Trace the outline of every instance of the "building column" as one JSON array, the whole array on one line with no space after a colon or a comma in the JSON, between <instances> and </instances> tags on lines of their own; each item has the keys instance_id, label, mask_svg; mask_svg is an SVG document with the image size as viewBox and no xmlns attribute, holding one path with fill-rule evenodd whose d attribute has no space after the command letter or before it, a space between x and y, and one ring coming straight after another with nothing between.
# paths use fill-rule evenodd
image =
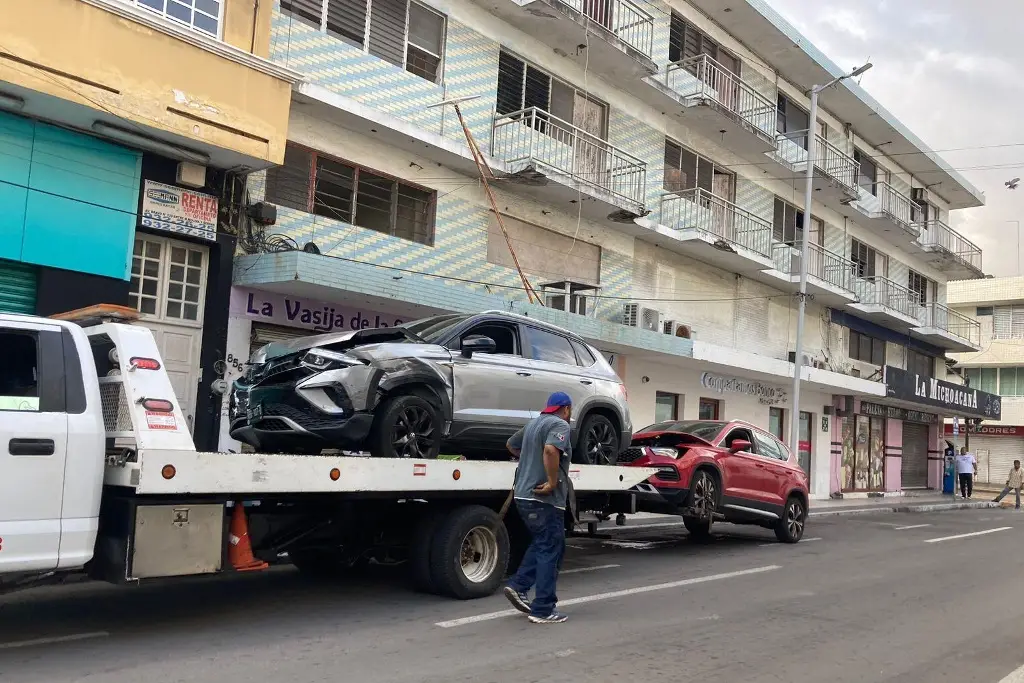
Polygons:
<instances>
[{"instance_id":1,"label":"building column","mask_svg":"<svg viewBox=\"0 0 1024 683\"><path fill-rule=\"evenodd\" d=\"M901 474L903 439L903 421L894 419L886 419L884 455L885 460L884 467L884 473L885 491L890 492L900 491L902 487L902 472Z\"/></svg>"}]
</instances>

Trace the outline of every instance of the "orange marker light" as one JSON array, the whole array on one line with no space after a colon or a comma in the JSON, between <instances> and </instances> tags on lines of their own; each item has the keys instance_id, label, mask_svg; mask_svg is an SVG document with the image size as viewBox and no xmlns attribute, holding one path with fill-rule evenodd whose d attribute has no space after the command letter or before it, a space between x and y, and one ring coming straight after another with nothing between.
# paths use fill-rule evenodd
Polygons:
<instances>
[{"instance_id":1,"label":"orange marker light","mask_svg":"<svg viewBox=\"0 0 1024 683\"><path fill-rule=\"evenodd\" d=\"M340 469L336 468L332 468L329 474L331 481L339 481L341 473Z\"/></svg>"},{"instance_id":2,"label":"orange marker light","mask_svg":"<svg viewBox=\"0 0 1024 683\"><path fill-rule=\"evenodd\" d=\"M458 481L461 477L461 472L459 469L455 469L452 475L454 480Z\"/></svg>"},{"instance_id":3,"label":"orange marker light","mask_svg":"<svg viewBox=\"0 0 1024 683\"><path fill-rule=\"evenodd\" d=\"M168 464L162 467L161 473L164 479L170 480L176 475L176 469L172 464Z\"/></svg>"}]
</instances>

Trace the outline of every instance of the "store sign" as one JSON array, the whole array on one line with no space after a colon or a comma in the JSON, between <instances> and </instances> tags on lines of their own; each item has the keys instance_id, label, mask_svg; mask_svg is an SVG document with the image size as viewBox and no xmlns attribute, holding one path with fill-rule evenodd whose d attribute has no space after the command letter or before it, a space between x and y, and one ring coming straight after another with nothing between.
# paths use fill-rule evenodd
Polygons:
<instances>
[{"instance_id":1,"label":"store sign","mask_svg":"<svg viewBox=\"0 0 1024 683\"><path fill-rule=\"evenodd\" d=\"M872 403L862 401L860 405L860 413L866 415L906 421L930 424L938 424L939 420L937 415L914 410L910 410L893 406L888 406Z\"/></svg>"},{"instance_id":2,"label":"store sign","mask_svg":"<svg viewBox=\"0 0 1024 683\"><path fill-rule=\"evenodd\" d=\"M404 317L355 308L343 307L323 302L273 293L232 289L231 315L247 317L255 321L271 324L301 328L323 333L395 326L407 321Z\"/></svg>"},{"instance_id":3,"label":"store sign","mask_svg":"<svg viewBox=\"0 0 1024 683\"><path fill-rule=\"evenodd\" d=\"M970 426L966 429L970 434L974 434L994 436L1024 436L1024 426L998 425L987 425L983 424L979 426ZM945 435L955 435L954 425L950 424L944 424L944 431Z\"/></svg>"},{"instance_id":4,"label":"store sign","mask_svg":"<svg viewBox=\"0 0 1024 683\"><path fill-rule=\"evenodd\" d=\"M783 389L756 381L720 376L706 372L701 375L701 385L706 388L721 393L729 392L749 395L757 397L760 403L766 405L779 405L785 403L788 398L788 393Z\"/></svg>"},{"instance_id":5,"label":"store sign","mask_svg":"<svg viewBox=\"0 0 1024 683\"><path fill-rule=\"evenodd\" d=\"M214 196L148 180L144 183L142 202L141 225L155 230L196 237L210 241L216 241L218 206L218 200Z\"/></svg>"},{"instance_id":6,"label":"store sign","mask_svg":"<svg viewBox=\"0 0 1024 683\"><path fill-rule=\"evenodd\" d=\"M999 396L973 388L927 377L890 366L885 367L885 380L887 397L942 408L948 412L967 416L998 420L1001 415L1001 400Z\"/></svg>"}]
</instances>

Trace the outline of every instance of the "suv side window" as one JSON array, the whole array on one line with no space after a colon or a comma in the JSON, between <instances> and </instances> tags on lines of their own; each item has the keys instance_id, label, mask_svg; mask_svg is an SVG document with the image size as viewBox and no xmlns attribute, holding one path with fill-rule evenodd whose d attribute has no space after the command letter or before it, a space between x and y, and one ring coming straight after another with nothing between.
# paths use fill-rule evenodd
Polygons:
<instances>
[{"instance_id":1,"label":"suv side window","mask_svg":"<svg viewBox=\"0 0 1024 683\"><path fill-rule=\"evenodd\" d=\"M727 448L731 448L733 440L745 440L751 443L751 449L747 451L741 451L739 452L752 453L756 453L757 443L754 441L750 430L743 428L737 428L730 431L723 442L723 445Z\"/></svg>"},{"instance_id":2,"label":"suv side window","mask_svg":"<svg viewBox=\"0 0 1024 683\"><path fill-rule=\"evenodd\" d=\"M755 432L754 436L757 444L759 454L768 458L779 460L786 460L786 457L778 442L772 437L768 435Z\"/></svg>"},{"instance_id":3,"label":"suv side window","mask_svg":"<svg viewBox=\"0 0 1024 683\"><path fill-rule=\"evenodd\" d=\"M510 355L522 355L516 326L497 322L486 322L475 326L460 336L459 343L461 349L461 340L469 336L479 335L491 338L496 344L495 354Z\"/></svg>"},{"instance_id":4,"label":"suv side window","mask_svg":"<svg viewBox=\"0 0 1024 683\"><path fill-rule=\"evenodd\" d=\"M535 360L577 366L576 354L570 342L566 337L550 332L527 326L527 335L532 352L532 356Z\"/></svg>"},{"instance_id":5,"label":"suv side window","mask_svg":"<svg viewBox=\"0 0 1024 683\"><path fill-rule=\"evenodd\" d=\"M574 340L570 340L572 346L575 351L580 366L585 367L592 367L597 361L595 357L589 349L584 345Z\"/></svg>"}]
</instances>

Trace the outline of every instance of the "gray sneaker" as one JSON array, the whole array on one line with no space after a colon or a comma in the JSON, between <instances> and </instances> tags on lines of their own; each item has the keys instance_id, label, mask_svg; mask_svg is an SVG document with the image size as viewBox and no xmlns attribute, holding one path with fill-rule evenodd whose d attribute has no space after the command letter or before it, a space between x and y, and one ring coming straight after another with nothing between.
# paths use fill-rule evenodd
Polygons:
<instances>
[{"instance_id":1,"label":"gray sneaker","mask_svg":"<svg viewBox=\"0 0 1024 683\"><path fill-rule=\"evenodd\" d=\"M529 619L530 623L541 624L552 624L563 623L568 620L568 616L554 610L551 614L544 616L530 614Z\"/></svg>"},{"instance_id":2,"label":"gray sneaker","mask_svg":"<svg viewBox=\"0 0 1024 683\"><path fill-rule=\"evenodd\" d=\"M516 610L524 614L529 614L531 610L528 596L525 592L521 592L516 590L510 586L506 586L503 591L505 596Z\"/></svg>"}]
</instances>

